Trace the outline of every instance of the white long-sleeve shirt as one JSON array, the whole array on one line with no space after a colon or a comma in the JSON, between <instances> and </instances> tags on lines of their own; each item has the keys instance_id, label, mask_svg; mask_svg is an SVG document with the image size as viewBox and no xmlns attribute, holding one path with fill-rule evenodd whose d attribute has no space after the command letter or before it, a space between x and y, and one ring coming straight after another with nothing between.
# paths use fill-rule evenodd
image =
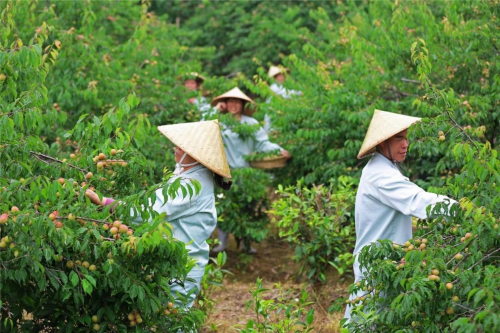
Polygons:
<instances>
[{"instance_id":1,"label":"white long-sleeve shirt","mask_svg":"<svg viewBox=\"0 0 500 333\"><path fill-rule=\"evenodd\" d=\"M254 152L267 152L283 148L277 144L270 142L267 133L262 127L257 130L253 138L242 139L239 134L234 132L229 128L225 127L223 123L222 138L224 143L225 151L228 163L231 169L239 168L250 167L249 162L245 161L244 156L249 155ZM240 123L253 125L258 124L258 121L251 117L243 115L242 114Z\"/></svg>"},{"instance_id":2,"label":"white long-sleeve shirt","mask_svg":"<svg viewBox=\"0 0 500 333\"><path fill-rule=\"evenodd\" d=\"M452 203L456 202L448 197L427 192L402 175L398 167L381 154L376 153L363 170L355 202L355 218L356 240L354 255L358 254L363 247L382 239L389 239L401 245L412 238L412 229L411 216L423 219L428 218L426 210L428 206L448 200ZM362 275L357 257L354 264L354 273L358 276Z\"/></svg>"}]
</instances>

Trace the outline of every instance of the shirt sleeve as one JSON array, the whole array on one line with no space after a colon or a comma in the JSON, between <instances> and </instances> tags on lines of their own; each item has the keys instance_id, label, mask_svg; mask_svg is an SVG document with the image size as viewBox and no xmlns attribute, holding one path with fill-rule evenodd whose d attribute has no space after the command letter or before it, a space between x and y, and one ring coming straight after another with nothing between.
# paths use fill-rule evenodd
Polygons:
<instances>
[{"instance_id":1,"label":"shirt sleeve","mask_svg":"<svg viewBox=\"0 0 500 333\"><path fill-rule=\"evenodd\" d=\"M277 144L273 143L269 141L269 138L265 130L261 127L255 134L255 147L257 152L268 152L274 150L282 150L283 148Z\"/></svg>"},{"instance_id":2,"label":"shirt sleeve","mask_svg":"<svg viewBox=\"0 0 500 333\"><path fill-rule=\"evenodd\" d=\"M431 205L432 206L439 202L445 202L449 200L451 204L457 202L445 196L438 195L433 193L427 192L418 186L402 176L396 176L392 175L383 178L379 183L377 187L380 201L384 204L406 215L408 215L423 219L429 218L427 211L427 207Z\"/></svg>"}]
</instances>

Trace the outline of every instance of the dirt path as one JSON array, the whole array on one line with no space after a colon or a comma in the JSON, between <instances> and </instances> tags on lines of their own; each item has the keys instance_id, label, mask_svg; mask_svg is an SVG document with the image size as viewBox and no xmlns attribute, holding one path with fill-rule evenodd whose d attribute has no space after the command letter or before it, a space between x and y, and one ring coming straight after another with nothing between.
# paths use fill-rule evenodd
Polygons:
<instances>
[{"instance_id":1,"label":"dirt path","mask_svg":"<svg viewBox=\"0 0 500 333\"><path fill-rule=\"evenodd\" d=\"M298 281L295 273L299 266L291 258L294 250L288 243L278 240L269 239L260 244L254 245L258 253L252 256L236 251L236 245L234 239L230 239L227 253L228 261L224 268L235 274L226 277L223 288L219 289L213 294L216 304L205 324L204 329L200 332L237 332L236 328L243 328L249 319L257 319L251 309L246 310L245 305L252 298L251 291L256 288L255 280L262 277L264 287L270 289L265 298L273 298L278 293L274 283L279 283L287 289L293 289L298 295L304 286L303 281ZM305 285L309 295L309 300L315 303L315 318L314 322L315 332L339 332L339 322L343 316L340 312L330 316L326 311L330 305L338 296L346 294L351 278L340 279L333 270L328 274L329 280L326 284L319 287L318 291L314 292L311 285Z\"/></svg>"}]
</instances>

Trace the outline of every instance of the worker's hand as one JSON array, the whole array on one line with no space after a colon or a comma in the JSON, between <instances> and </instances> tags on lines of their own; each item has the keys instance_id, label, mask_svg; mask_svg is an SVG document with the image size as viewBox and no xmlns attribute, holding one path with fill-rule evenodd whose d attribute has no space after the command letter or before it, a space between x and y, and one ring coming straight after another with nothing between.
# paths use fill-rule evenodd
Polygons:
<instances>
[{"instance_id":1,"label":"worker's hand","mask_svg":"<svg viewBox=\"0 0 500 333\"><path fill-rule=\"evenodd\" d=\"M215 107L218 111L225 111L227 110L227 106L225 102L218 102Z\"/></svg>"},{"instance_id":2,"label":"worker's hand","mask_svg":"<svg viewBox=\"0 0 500 333\"><path fill-rule=\"evenodd\" d=\"M281 155L287 158L287 159L291 158L291 154L286 150L282 149L284 150L281 150Z\"/></svg>"},{"instance_id":3,"label":"worker's hand","mask_svg":"<svg viewBox=\"0 0 500 333\"><path fill-rule=\"evenodd\" d=\"M85 193L86 196L90 199L93 204L100 205L104 205L105 201L106 203L106 198L104 197L103 196L102 201L100 200L98 195L93 191L89 189L87 189Z\"/></svg>"}]
</instances>

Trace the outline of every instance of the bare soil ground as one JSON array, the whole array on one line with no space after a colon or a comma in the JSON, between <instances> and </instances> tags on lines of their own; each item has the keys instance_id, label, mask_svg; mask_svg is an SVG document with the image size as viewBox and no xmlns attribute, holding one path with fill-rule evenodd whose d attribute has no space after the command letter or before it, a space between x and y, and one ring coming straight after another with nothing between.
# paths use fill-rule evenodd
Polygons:
<instances>
[{"instance_id":1,"label":"bare soil ground","mask_svg":"<svg viewBox=\"0 0 500 333\"><path fill-rule=\"evenodd\" d=\"M224 268L235 274L226 277L223 287L213 293L216 303L201 332L205 333L212 332L237 332L237 328L243 328L249 319L257 320L252 309L246 309L246 303L252 299L251 291L256 288L255 280L262 277L264 287L271 290L266 294L266 299L277 297L276 283L280 283L285 289L292 289L299 295L304 286L309 294L309 301L314 302L315 315L313 332L340 332L339 323L343 317L343 313L328 314L327 309L336 298L347 294L348 287L352 280L351 276L340 278L333 269L328 275L328 282L315 287L306 283L305 279L300 280L296 275L298 264L291 259L294 249L285 241L269 239L260 244L253 244L258 251L256 255L248 255L236 250L236 243L231 237L227 252L228 261Z\"/></svg>"}]
</instances>

